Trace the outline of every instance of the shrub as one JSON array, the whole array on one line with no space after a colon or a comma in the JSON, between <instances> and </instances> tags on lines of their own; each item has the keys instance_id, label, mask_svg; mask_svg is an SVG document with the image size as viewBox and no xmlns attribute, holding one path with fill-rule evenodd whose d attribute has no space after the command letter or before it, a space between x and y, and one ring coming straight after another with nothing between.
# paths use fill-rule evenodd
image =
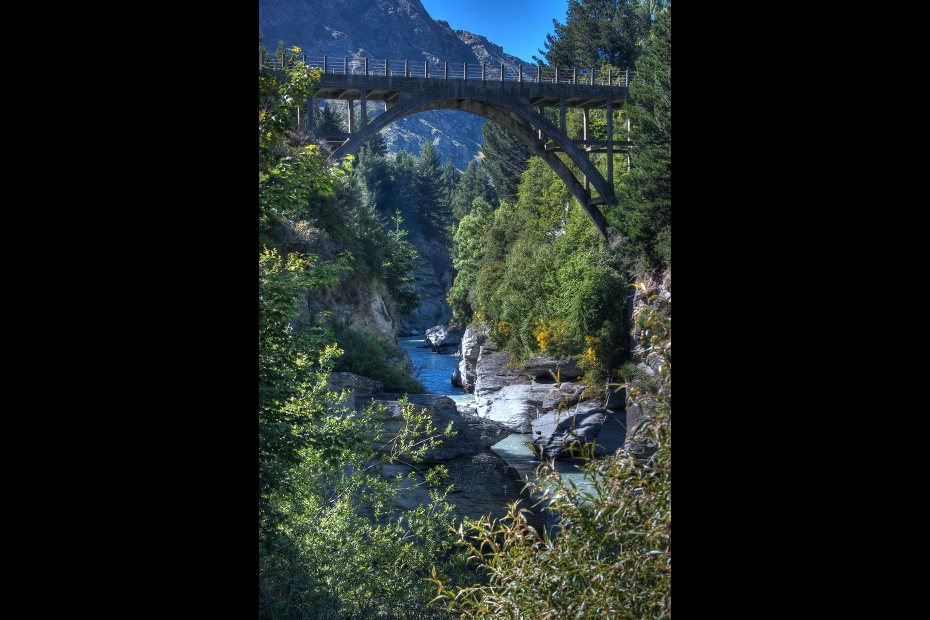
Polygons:
<instances>
[{"instance_id":1,"label":"shrub","mask_svg":"<svg viewBox=\"0 0 930 620\"><path fill-rule=\"evenodd\" d=\"M278 529L277 541L266 551L260 550L259 617L270 619L332 618L337 619L445 620L456 617L441 605L431 604L432 586L423 578L437 574L458 584L474 581L466 553L456 545L446 494L452 489L439 485L446 472L441 466L432 467L425 476L385 477L382 467L401 460L415 463L453 431L436 429L425 410L401 400L406 425L391 442L388 454L377 454L371 446L381 439L383 407L374 405L361 412L340 411L337 405L317 420L311 433L331 439L328 450L306 450L292 474L292 492L278 497L278 508L287 516ZM430 501L402 514L395 513L394 502L419 484L430 486Z\"/></svg>"},{"instance_id":2,"label":"shrub","mask_svg":"<svg viewBox=\"0 0 930 620\"><path fill-rule=\"evenodd\" d=\"M384 382L384 391L400 393L425 393L426 389L405 367L406 358L402 349L390 342L368 333L353 329L347 322L336 326L333 330L334 338L343 352L335 362L333 370L339 372L348 372Z\"/></svg>"}]
</instances>

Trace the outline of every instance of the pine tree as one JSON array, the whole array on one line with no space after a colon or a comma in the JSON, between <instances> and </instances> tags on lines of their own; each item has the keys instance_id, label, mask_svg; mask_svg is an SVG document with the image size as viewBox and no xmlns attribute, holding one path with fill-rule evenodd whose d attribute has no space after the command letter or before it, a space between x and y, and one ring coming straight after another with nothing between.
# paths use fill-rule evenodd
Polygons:
<instances>
[{"instance_id":1,"label":"pine tree","mask_svg":"<svg viewBox=\"0 0 930 620\"><path fill-rule=\"evenodd\" d=\"M657 13L646 47L648 51L636 63L636 80L631 83L632 104L627 111L631 120L631 138L634 146L631 152L631 171L625 178L618 194L621 204L621 232L628 237L633 248L645 255L646 266L670 268L671 252L671 49L670 40L671 4Z\"/></svg>"},{"instance_id":2,"label":"pine tree","mask_svg":"<svg viewBox=\"0 0 930 620\"><path fill-rule=\"evenodd\" d=\"M467 214L471 213L474 200L479 198L496 208L499 203L496 191L493 186L490 175L482 165L472 160L460 177L452 196L452 216L455 222L460 222Z\"/></svg>"},{"instance_id":3,"label":"pine tree","mask_svg":"<svg viewBox=\"0 0 930 620\"><path fill-rule=\"evenodd\" d=\"M327 100L317 111L314 120L314 131L321 134L330 133L346 133L347 122L345 113L338 109Z\"/></svg>"},{"instance_id":4,"label":"pine tree","mask_svg":"<svg viewBox=\"0 0 930 620\"><path fill-rule=\"evenodd\" d=\"M522 173L527 167L527 160L531 157L532 153L528 146L521 140L493 121L487 121L482 128L484 142L480 147L480 151L483 157L483 166L490 176L498 197L502 200L513 200L516 196ZM528 123L512 115L515 120L528 127Z\"/></svg>"},{"instance_id":5,"label":"pine tree","mask_svg":"<svg viewBox=\"0 0 930 620\"><path fill-rule=\"evenodd\" d=\"M545 58L551 67L601 68L607 66L619 69L631 68L642 51L642 43L649 28L649 9L644 10L641 0L569 0L564 25L553 18L553 34L547 34L545 44Z\"/></svg>"},{"instance_id":6,"label":"pine tree","mask_svg":"<svg viewBox=\"0 0 930 620\"><path fill-rule=\"evenodd\" d=\"M447 235L445 228L451 224L451 212L442 190L442 172L439 153L428 139L425 139L421 147L420 155L417 161L415 182L416 192L415 199L416 209L419 216L418 226L423 233L444 239Z\"/></svg>"},{"instance_id":7,"label":"pine tree","mask_svg":"<svg viewBox=\"0 0 930 620\"><path fill-rule=\"evenodd\" d=\"M389 165L387 159L387 148L382 134L378 133L371 137L360 148L357 155L357 162L353 174L361 178L379 214L385 215L389 213L387 203L388 199L387 194L390 188L389 177Z\"/></svg>"}]
</instances>

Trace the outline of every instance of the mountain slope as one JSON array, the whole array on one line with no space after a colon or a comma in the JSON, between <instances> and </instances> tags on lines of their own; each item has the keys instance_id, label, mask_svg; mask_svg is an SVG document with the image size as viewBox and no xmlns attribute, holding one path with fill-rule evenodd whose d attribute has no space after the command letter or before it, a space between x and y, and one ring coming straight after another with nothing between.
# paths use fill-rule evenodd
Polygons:
<instances>
[{"instance_id":1,"label":"mountain slope","mask_svg":"<svg viewBox=\"0 0 930 620\"><path fill-rule=\"evenodd\" d=\"M334 63L341 63L343 58L376 61L392 60L429 61L432 74L441 74L444 62L501 65L512 71L522 65L526 73L534 64L508 54L485 37L462 30L452 30L446 21L432 19L419 0L259 0L259 31L266 49L274 52L280 40L288 47L297 46L310 58L326 56ZM486 118L459 111L440 110L419 113L398 121L382 132L389 149L393 154L402 149L417 154L424 139L430 139L442 158L442 164L449 160L460 170L464 170L470 160L478 155L482 139L481 128Z\"/></svg>"}]
</instances>

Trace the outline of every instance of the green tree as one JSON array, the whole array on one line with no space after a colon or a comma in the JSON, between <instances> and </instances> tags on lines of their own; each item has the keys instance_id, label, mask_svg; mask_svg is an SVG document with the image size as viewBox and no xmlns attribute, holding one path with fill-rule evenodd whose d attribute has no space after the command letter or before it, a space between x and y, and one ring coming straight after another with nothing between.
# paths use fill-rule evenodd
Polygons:
<instances>
[{"instance_id":1,"label":"green tree","mask_svg":"<svg viewBox=\"0 0 930 620\"><path fill-rule=\"evenodd\" d=\"M307 431L320 411L321 402L302 398L303 394L316 388L322 376L323 368L336 353L334 347L328 346L321 333L308 328L295 329L292 323L299 300L308 291L332 286L338 278L338 266L317 264L315 257L301 258L293 253L283 260L275 250L266 250L259 257L259 517L260 550L267 550L284 516L274 503L276 498L292 489L290 482L290 472L300 461L301 450L312 443Z\"/></svg>"},{"instance_id":2,"label":"green tree","mask_svg":"<svg viewBox=\"0 0 930 620\"><path fill-rule=\"evenodd\" d=\"M389 209L388 213L395 213L398 209L409 226L414 227L418 225L417 199L416 195L417 187L417 158L408 151L401 149L390 160L390 183L388 193L389 199L382 209Z\"/></svg>"},{"instance_id":3,"label":"green tree","mask_svg":"<svg viewBox=\"0 0 930 620\"><path fill-rule=\"evenodd\" d=\"M649 27L648 12L643 10L640 0L569 0L564 25L553 18L553 34L547 34L545 44L545 59L551 67L573 67L598 69L606 67L621 69L632 68L641 51L641 45Z\"/></svg>"},{"instance_id":4,"label":"green tree","mask_svg":"<svg viewBox=\"0 0 930 620\"><path fill-rule=\"evenodd\" d=\"M270 71L268 67L260 68L259 75L259 208L260 252L267 246L276 246L281 237L279 232L285 220L298 216L305 208L309 200L330 194L336 178L344 173L336 165L328 166L318 147L297 138L297 108L307 97L311 85L319 76L318 70L309 68L297 59L301 49L294 47L284 57L291 68L277 72Z\"/></svg>"},{"instance_id":5,"label":"green tree","mask_svg":"<svg viewBox=\"0 0 930 620\"><path fill-rule=\"evenodd\" d=\"M446 163L441 169L440 179L440 192L442 200L448 216L454 218L453 211L453 207L454 197L462 175L450 159ZM443 226L450 227L456 220L448 221Z\"/></svg>"},{"instance_id":6,"label":"green tree","mask_svg":"<svg viewBox=\"0 0 930 620\"><path fill-rule=\"evenodd\" d=\"M391 220L394 225L393 229L388 230L386 237L387 247L384 258L381 276L397 303L399 312L402 317L420 306L420 295L415 288L415 279L412 274L416 267L418 253L414 245L406 240L407 231L400 227L403 220L399 209Z\"/></svg>"},{"instance_id":7,"label":"green tree","mask_svg":"<svg viewBox=\"0 0 930 620\"><path fill-rule=\"evenodd\" d=\"M451 197L452 215L454 221L458 222L471 211L475 199L481 198L485 204L497 206L499 201L490 176L485 168L474 160L470 160L465 171L460 176Z\"/></svg>"},{"instance_id":8,"label":"green tree","mask_svg":"<svg viewBox=\"0 0 930 620\"><path fill-rule=\"evenodd\" d=\"M360 148L358 152L358 160L353 173L361 178L379 213L390 213L383 210L386 208L387 194L390 188L389 179L389 165L387 159L387 147L382 134L378 133L373 136L364 144Z\"/></svg>"},{"instance_id":9,"label":"green tree","mask_svg":"<svg viewBox=\"0 0 930 620\"><path fill-rule=\"evenodd\" d=\"M670 268L671 258L671 56L670 34L671 26L671 6L669 2L667 7L657 13L646 47L647 51L637 62L636 69L637 78L630 86L633 103L627 111L631 122L631 136L634 146L631 150L631 170L623 179L617 195L621 208L614 214L612 226L628 237L631 249L643 255L643 267Z\"/></svg>"},{"instance_id":10,"label":"green tree","mask_svg":"<svg viewBox=\"0 0 930 620\"><path fill-rule=\"evenodd\" d=\"M314 120L314 132L319 134L336 133L347 133L347 119L346 114L342 109L337 107L329 101L325 101L322 105L317 108Z\"/></svg>"},{"instance_id":11,"label":"green tree","mask_svg":"<svg viewBox=\"0 0 930 620\"><path fill-rule=\"evenodd\" d=\"M440 155L429 139L424 139L416 167L415 184L416 192L415 199L419 217L417 223L421 231L426 235L442 239L447 237L446 228L451 225L451 211L443 189L442 175L443 171L440 164Z\"/></svg>"},{"instance_id":12,"label":"green tree","mask_svg":"<svg viewBox=\"0 0 930 620\"><path fill-rule=\"evenodd\" d=\"M521 140L493 121L488 121L481 127L484 141L480 147L484 168L490 176L494 187L500 200L510 200L515 197L522 173L526 170L528 161L532 153L528 146ZM529 124L516 116L512 115L515 120L529 129Z\"/></svg>"},{"instance_id":13,"label":"green tree","mask_svg":"<svg viewBox=\"0 0 930 620\"><path fill-rule=\"evenodd\" d=\"M479 196L474 199L471 210L455 225L450 253L455 271L453 284L448 294L448 300L453 312L451 323L461 326L468 326L472 321L474 316L472 306L474 300L476 280L485 256L484 235L493 217L493 207Z\"/></svg>"}]
</instances>

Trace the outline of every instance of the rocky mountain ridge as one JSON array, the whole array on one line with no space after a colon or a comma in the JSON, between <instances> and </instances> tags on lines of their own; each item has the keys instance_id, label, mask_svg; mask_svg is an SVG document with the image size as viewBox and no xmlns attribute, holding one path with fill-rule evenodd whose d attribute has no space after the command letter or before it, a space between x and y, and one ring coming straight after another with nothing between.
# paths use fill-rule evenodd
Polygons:
<instances>
[{"instance_id":1,"label":"rocky mountain ridge","mask_svg":"<svg viewBox=\"0 0 930 620\"><path fill-rule=\"evenodd\" d=\"M398 60L429 62L431 73L441 74L444 62L478 64L482 63L514 70L522 65L527 72L534 63L505 53L502 48L480 35L461 30L453 30L446 21L432 19L419 0L259 0L259 31L264 45L272 53L282 40L286 47L298 46L310 58L326 56L334 63L346 58L350 61L367 58L371 61ZM481 129L486 119L462 111L436 110L412 115L393 124L381 133L390 152L407 151L418 155L423 139L429 139L440 154L442 165L450 160L462 172L477 155L483 139Z\"/></svg>"}]
</instances>

